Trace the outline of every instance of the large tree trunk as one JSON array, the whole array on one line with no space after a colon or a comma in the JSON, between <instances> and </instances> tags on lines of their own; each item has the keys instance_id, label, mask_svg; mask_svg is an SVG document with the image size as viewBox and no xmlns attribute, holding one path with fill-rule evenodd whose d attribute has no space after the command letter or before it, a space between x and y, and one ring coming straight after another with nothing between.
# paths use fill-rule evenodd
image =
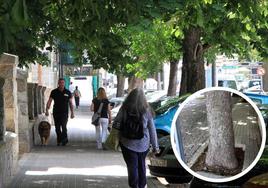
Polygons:
<instances>
[{"instance_id":1,"label":"large tree trunk","mask_svg":"<svg viewBox=\"0 0 268 188\"><path fill-rule=\"evenodd\" d=\"M143 80L140 78L138 78L134 76L130 76L128 79L128 93L132 90L138 87L143 88Z\"/></svg>"},{"instance_id":2,"label":"large tree trunk","mask_svg":"<svg viewBox=\"0 0 268 188\"><path fill-rule=\"evenodd\" d=\"M157 75L157 90L162 90L161 81L161 72L158 72Z\"/></svg>"},{"instance_id":3,"label":"large tree trunk","mask_svg":"<svg viewBox=\"0 0 268 188\"><path fill-rule=\"evenodd\" d=\"M203 46L200 41L201 35L201 29L193 27L190 28L184 32L183 49L183 60L181 84L180 91L180 95L182 95L186 93L193 93L205 87L205 74L204 63L203 52L204 54Z\"/></svg>"},{"instance_id":4,"label":"large tree trunk","mask_svg":"<svg viewBox=\"0 0 268 188\"><path fill-rule=\"evenodd\" d=\"M263 80L263 90L267 92L268 90L268 72L267 74L268 70L268 59L265 59L265 62L263 63L263 67L266 71L266 75L265 73L262 78Z\"/></svg>"},{"instance_id":5,"label":"large tree trunk","mask_svg":"<svg viewBox=\"0 0 268 188\"><path fill-rule=\"evenodd\" d=\"M206 94L207 117L209 128L210 133L208 151L206 157L206 165L211 168L216 170L220 169L222 170L226 169L229 170L237 168L238 164L237 159L235 155L234 140L234 136L232 116L232 108L231 97L230 92L224 91L211 91Z\"/></svg>"},{"instance_id":6,"label":"large tree trunk","mask_svg":"<svg viewBox=\"0 0 268 188\"><path fill-rule=\"evenodd\" d=\"M125 81L125 77L122 75L118 74L117 77L117 90L116 97L123 97L124 95L124 91Z\"/></svg>"},{"instance_id":7,"label":"large tree trunk","mask_svg":"<svg viewBox=\"0 0 268 188\"><path fill-rule=\"evenodd\" d=\"M213 87L217 86L216 81L216 63L214 60L212 63L212 85Z\"/></svg>"},{"instance_id":8,"label":"large tree trunk","mask_svg":"<svg viewBox=\"0 0 268 188\"><path fill-rule=\"evenodd\" d=\"M177 81L178 67L178 63L180 62L176 61L171 61L170 64L170 69L169 82L168 91L167 95L170 96L174 96L176 95Z\"/></svg>"}]
</instances>

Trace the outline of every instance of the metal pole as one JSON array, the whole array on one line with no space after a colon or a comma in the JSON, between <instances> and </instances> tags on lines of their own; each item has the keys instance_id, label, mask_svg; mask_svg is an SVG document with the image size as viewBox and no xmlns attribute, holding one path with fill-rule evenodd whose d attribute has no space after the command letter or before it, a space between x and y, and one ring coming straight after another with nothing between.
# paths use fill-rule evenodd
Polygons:
<instances>
[{"instance_id":1,"label":"metal pole","mask_svg":"<svg viewBox=\"0 0 268 188\"><path fill-rule=\"evenodd\" d=\"M62 78L63 78L63 68L61 56L61 52L59 48L59 77Z\"/></svg>"}]
</instances>

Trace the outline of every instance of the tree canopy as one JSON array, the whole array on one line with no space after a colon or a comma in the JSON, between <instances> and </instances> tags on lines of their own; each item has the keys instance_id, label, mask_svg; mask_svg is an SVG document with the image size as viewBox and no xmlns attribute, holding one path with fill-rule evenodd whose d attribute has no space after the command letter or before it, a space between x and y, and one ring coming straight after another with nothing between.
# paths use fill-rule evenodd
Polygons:
<instances>
[{"instance_id":1,"label":"tree canopy","mask_svg":"<svg viewBox=\"0 0 268 188\"><path fill-rule=\"evenodd\" d=\"M158 70L163 62L182 57L187 69L193 69L188 75L197 75L195 68L195 63L204 63L204 56L209 49L213 48L209 53L224 53L228 55L235 53L242 57L249 58L251 49L256 49L261 56L267 56L267 30L268 2L264 0L257 1L253 0L243 1L197 0L189 1L185 0L133 1L112 0L95 1L91 0L87 1L81 0L72 1L62 0L55 0L51 1L45 0L0 0L0 52L7 52L16 54L20 57L22 66L35 61L42 64L47 62L44 55L39 51L45 46L45 42L49 42L51 46L59 40L73 44L73 52L77 58L87 49L90 61L96 68L102 67L111 71L125 73L134 71L137 76L143 77ZM196 40L191 45L190 40L195 36ZM192 58L185 58L191 54ZM186 93L193 90L186 89Z\"/></svg>"}]
</instances>

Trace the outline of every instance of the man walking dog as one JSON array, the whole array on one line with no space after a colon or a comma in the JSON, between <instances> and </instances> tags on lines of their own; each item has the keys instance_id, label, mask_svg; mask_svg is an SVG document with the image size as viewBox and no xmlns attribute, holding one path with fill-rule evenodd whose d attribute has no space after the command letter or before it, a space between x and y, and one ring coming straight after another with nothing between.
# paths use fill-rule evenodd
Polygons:
<instances>
[{"instance_id":1,"label":"man walking dog","mask_svg":"<svg viewBox=\"0 0 268 188\"><path fill-rule=\"evenodd\" d=\"M52 100L54 100L53 112L53 116L55 125L55 129L57 136L57 146L61 145L65 146L68 142L67 130L68 112L68 106L70 107L71 113L71 118L74 118L73 106L72 101L72 94L69 90L65 88L65 80L61 77L58 82L58 88L54 89L51 93L46 107L46 116L50 115L49 114L48 111L51 105Z\"/></svg>"}]
</instances>

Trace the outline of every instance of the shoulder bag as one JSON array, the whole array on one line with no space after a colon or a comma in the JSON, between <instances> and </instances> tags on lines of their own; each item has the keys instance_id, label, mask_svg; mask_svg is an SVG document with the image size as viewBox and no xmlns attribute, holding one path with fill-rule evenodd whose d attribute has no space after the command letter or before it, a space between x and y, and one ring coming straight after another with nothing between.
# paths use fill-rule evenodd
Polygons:
<instances>
[{"instance_id":1,"label":"shoulder bag","mask_svg":"<svg viewBox=\"0 0 268 188\"><path fill-rule=\"evenodd\" d=\"M100 125L99 124L99 120L101 116L102 106L103 108L103 103L101 103L99 107L97 112L94 112L94 113L92 117L92 124L96 126Z\"/></svg>"}]
</instances>

